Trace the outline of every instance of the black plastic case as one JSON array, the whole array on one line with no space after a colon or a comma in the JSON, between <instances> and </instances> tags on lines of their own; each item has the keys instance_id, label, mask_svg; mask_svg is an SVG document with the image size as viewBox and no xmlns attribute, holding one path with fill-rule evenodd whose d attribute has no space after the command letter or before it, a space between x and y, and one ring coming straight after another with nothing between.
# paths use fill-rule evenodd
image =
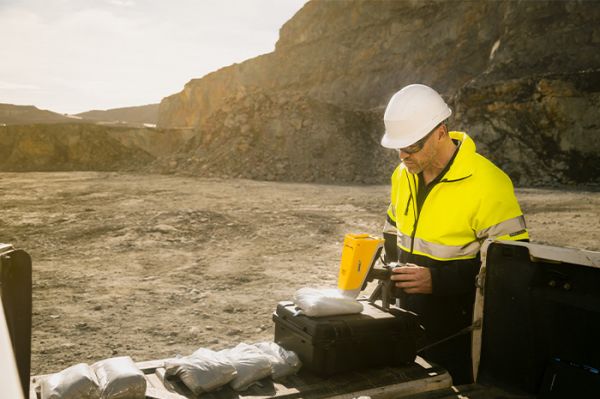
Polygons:
<instances>
[{"instance_id":1,"label":"black plastic case","mask_svg":"<svg viewBox=\"0 0 600 399\"><path fill-rule=\"evenodd\" d=\"M417 315L394 307L388 314L364 299L364 311L360 314L313 318L302 315L294 316L297 309L292 302L280 302L273 316L275 324L275 342L287 349L296 352L303 363L303 367L320 376L326 376L342 372L359 370L368 367L404 365L413 362L416 356L417 339L421 336L421 329Z\"/></svg>"}]
</instances>

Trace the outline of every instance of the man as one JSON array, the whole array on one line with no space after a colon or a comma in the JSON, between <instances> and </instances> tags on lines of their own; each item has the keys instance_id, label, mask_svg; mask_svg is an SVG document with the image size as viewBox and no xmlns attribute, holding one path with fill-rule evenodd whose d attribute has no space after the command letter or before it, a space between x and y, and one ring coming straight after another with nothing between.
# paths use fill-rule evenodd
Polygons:
<instances>
[{"instance_id":1,"label":"man","mask_svg":"<svg viewBox=\"0 0 600 399\"><path fill-rule=\"evenodd\" d=\"M491 237L512 240L528 240L527 229L509 177L484 157L476 153L474 141L464 132L449 132L445 121L451 114L451 110L436 91L424 85L414 84L403 88L392 97L385 112L384 119L386 129L381 145L398 151L401 162L392 175L391 201L384 230L386 260L403 262L406 266L394 268L392 278L402 290L401 306L420 315L425 331L425 345L433 344L458 332L471 324L475 290L475 280L480 266L479 249L484 239ZM446 368L452 376L455 385L471 382L470 334L459 334L453 338L433 346L422 353L423 357Z\"/></svg>"}]
</instances>

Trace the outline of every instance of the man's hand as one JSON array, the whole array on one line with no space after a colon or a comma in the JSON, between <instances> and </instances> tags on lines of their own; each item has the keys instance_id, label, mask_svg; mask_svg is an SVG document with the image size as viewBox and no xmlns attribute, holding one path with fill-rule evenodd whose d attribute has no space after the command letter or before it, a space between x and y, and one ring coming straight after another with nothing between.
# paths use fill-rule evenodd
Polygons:
<instances>
[{"instance_id":1,"label":"man's hand","mask_svg":"<svg viewBox=\"0 0 600 399\"><path fill-rule=\"evenodd\" d=\"M397 267L392 270L391 280L395 281L396 287L402 288L405 293L412 294L420 293L423 294L432 294L432 288L431 273L429 268L419 266L412 264L408 264L405 266Z\"/></svg>"}]
</instances>

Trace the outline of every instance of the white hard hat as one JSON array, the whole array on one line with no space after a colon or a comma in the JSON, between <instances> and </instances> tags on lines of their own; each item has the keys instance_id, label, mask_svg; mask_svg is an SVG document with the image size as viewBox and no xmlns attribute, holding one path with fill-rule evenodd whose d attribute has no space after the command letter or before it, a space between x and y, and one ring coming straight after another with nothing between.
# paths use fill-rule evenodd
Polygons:
<instances>
[{"instance_id":1,"label":"white hard hat","mask_svg":"<svg viewBox=\"0 0 600 399\"><path fill-rule=\"evenodd\" d=\"M395 93L388 103L384 116L384 122L386 130L381 142L382 146L394 149L406 147L418 141L451 115L451 110L438 93L430 87L419 84L412 84Z\"/></svg>"}]
</instances>

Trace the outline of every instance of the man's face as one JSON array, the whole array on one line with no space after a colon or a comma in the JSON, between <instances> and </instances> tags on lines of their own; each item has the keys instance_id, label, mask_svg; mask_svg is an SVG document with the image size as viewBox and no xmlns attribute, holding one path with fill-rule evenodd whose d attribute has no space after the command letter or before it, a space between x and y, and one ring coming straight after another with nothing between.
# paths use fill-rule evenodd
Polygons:
<instances>
[{"instance_id":1,"label":"man's face","mask_svg":"<svg viewBox=\"0 0 600 399\"><path fill-rule=\"evenodd\" d=\"M438 126L431 132L417 143L405 148L397 149L400 159L404 164L410 173L421 173L430 166L433 165L437 157L438 151L437 144L436 146L438 136L437 132L441 126ZM422 149L417 149L413 147L418 146L422 143Z\"/></svg>"}]
</instances>

